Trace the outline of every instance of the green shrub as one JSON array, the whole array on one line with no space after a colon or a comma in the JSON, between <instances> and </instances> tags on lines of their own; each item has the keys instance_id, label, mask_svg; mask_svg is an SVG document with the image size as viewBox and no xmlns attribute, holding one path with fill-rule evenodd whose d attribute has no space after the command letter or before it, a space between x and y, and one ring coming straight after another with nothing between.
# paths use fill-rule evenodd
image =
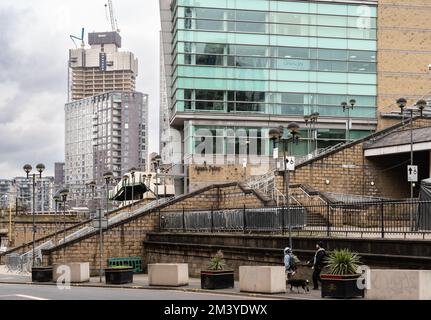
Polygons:
<instances>
[{"instance_id":1,"label":"green shrub","mask_svg":"<svg viewBox=\"0 0 431 320\"><path fill-rule=\"evenodd\" d=\"M226 267L226 263L224 259L224 256L221 250L219 250L216 255L212 258L208 267L209 270L215 271L220 270L224 270Z\"/></svg>"},{"instance_id":2,"label":"green shrub","mask_svg":"<svg viewBox=\"0 0 431 320\"><path fill-rule=\"evenodd\" d=\"M339 250L335 250L331 252L326 260L327 265L325 266L328 270L329 274L336 275L348 275L357 274L357 271L360 264L360 257L356 253L352 253L349 249L341 249Z\"/></svg>"}]
</instances>

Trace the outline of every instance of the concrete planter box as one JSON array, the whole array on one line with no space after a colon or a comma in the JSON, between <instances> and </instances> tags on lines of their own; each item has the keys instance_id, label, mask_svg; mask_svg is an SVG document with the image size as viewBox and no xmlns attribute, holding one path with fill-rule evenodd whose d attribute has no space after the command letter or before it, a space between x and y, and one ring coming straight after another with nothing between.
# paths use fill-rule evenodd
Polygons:
<instances>
[{"instance_id":1,"label":"concrete planter box","mask_svg":"<svg viewBox=\"0 0 431 320\"><path fill-rule=\"evenodd\" d=\"M62 272L57 272L58 268L62 266L66 266L70 268L71 283L78 283L89 282L90 280L90 267L88 262L84 262L86 263L72 263L54 264L53 267L53 280L57 282L58 278L62 275Z\"/></svg>"},{"instance_id":2,"label":"concrete planter box","mask_svg":"<svg viewBox=\"0 0 431 320\"><path fill-rule=\"evenodd\" d=\"M431 300L431 270L396 270L386 269L384 270L371 270L370 281L370 289L366 291L366 295L367 299L380 300Z\"/></svg>"},{"instance_id":3,"label":"concrete planter box","mask_svg":"<svg viewBox=\"0 0 431 320\"><path fill-rule=\"evenodd\" d=\"M189 279L188 264L148 264L148 277L150 286L171 286L176 287L188 285Z\"/></svg>"},{"instance_id":4,"label":"concrete planter box","mask_svg":"<svg viewBox=\"0 0 431 320\"><path fill-rule=\"evenodd\" d=\"M263 293L268 293L272 294L279 293L285 293L286 289L285 268L276 266L239 266L239 273L240 291L246 292Z\"/></svg>"}]
</instances>

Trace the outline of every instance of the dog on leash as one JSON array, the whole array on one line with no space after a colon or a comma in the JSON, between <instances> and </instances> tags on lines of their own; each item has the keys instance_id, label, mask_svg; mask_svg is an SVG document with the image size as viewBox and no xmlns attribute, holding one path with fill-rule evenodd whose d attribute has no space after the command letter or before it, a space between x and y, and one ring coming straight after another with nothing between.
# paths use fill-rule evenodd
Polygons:
<instances>
[{"instance_id":1,"label":"dog on leash","mask_svg":"<svg viewBox=\"0 0 431 320\"><path fill-rule=\"evenodd\" d=\"M301 287L304 291L304 293L309 292L309 281L304 279L291 279L287 280L287 285L290 285L290 291L293 291L293 287L296 287L299 294L299 288Z\"/></svg>"}]
</instances>

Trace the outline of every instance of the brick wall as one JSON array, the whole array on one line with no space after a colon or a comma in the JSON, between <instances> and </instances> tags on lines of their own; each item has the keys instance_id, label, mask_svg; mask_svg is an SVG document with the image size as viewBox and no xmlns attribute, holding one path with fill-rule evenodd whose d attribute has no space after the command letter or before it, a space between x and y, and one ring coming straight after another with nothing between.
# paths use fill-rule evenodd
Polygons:
<instances>
[{"instance_id":1,"label":"brick wall","mask_svg":"<svg viewBox=\"0 0 431 320\"><path fill-rule=\"evenodd\" d=\"M256 235L198 234L150 233L145 241L144 263L189 263L189 275L198 277L201 270L206 269L210 260L218 250L222 250L227 264L231 268L235 270L237 280L239 266L268 265L283 266L283 248L287 246L290 238L276 235ZM327 250L346 248L358 253L363 263L374 268L414 268L431 269L429 241L411 240L367 239L329 238L293 237L293 251L301 261L300 271L296 277L309 279L311 283L311 268L304 265L314 256L316 241L322 240Z\"/></svg>"},{"instance_id":2,"label":"brick wall","mask_svg":"<svg viewBox=\"0 0 431 320\"><path fill-rule=\"evenodd\" d=\"M12 238L13 242L12 246L19 246L27 242L32 241L33 234L32 233L32 216L19 216L17 217L13 215L12 218ZM55 232L63 229L63 216L38 216L35 218L36 232L36 239L44 237ZM66 216L66 228L76 224L80 222L79 218L75 216ZM5 229L9 230L9 221L6 217L0 220L0 229Z\"/></svg>"},{"instance_id":3,"label":"brick wall","mask_svg":"<svg viewBox=\"0 0 431 320\"><path fill-rule=\"evenodd\" d=\"M195 193L185 196L174 203L164 205L159 209L149 213L145 213L128 221L125 221L118 225L111 227L103 232L104 247L103 254L103 268L107 267L107 258L118 258L134 256L142 256L144 251L143 242L148 232L158 230L159 226L159 217L163 212L174 211L178 211L183 209L193 209L195 210L212 208L218 208L247 207L262 207L264 203L252 192L247 192L242 189L236 183L223 186L218 186L208 187L205 191ZM51 264L61 262L89 262L93 273L98 270L100 257L99 234L94 233L75 241L44 251L44 264Z\"/></svg>"},{"instance_id":4,"label":"brick wall","mask_svg":"<svg viewBox=\"0 0 431 320\"><path fill-rule=\"evenodd\" d=\"M111 228L103 231L103 263L102 268L107 268L107 258L117 258L135 256L142 256L144 248L142 242L145 238L147 232L156 230L158 226L158 212L152 212L123 224ZM61 262L90 262L90 266L93 275L97 271L99 267L100 256L99 233L94 233L82 239L69 243L64 246L58 246L50 250L44 251L44 263L48 265Z\"/></svg>"},{"instance_id":5,"label":"brick wall","mask_svg":"<svg viewBox=\"0 0 431 320\"><path fill-rule=\"evenodd\" d=\"M406 165L400 167L399 164L404 162L410 155L390 155L385 157L371 158L364 157L363 145L366 141L353 143L349 146L342 148L338 151L300 166L295 171L289 174L290 184L305 184L320 192L327 192L356 195L384 197L389 198L406 198L410 197L409 185L406 180L407 180L405 169ZM280 172L276 178L277 188L281 191L285 192L284 174ZM423 127L431 125L431 119L417 119L414 123L415 128ZM402 130L406 130L406 128L398 128L397 131ZM329 184L325 183L328 179Z\"/></svg>"},{"instance_id":6,"label":"brick wall","mask_svg":"<svg viewBox=\"0 0 431 320\"><path fill-rule=\"evenodd\" d=\"M230 182L243 181L247 180L252 176L264 175L269 169L268 165L264 163L263 164L258 164L254 165L249 163L245 169L242 165L225 164L227 165L189 165L189 175L190 191L193 191L203 187L208 186L213 184Z\"/></svg>"},{"instance_id":7,"label":"brick wall","mask_svg":"<svg viewBox=\"0 0 431 320\"><path fill-rule=\"evenodd\" d=\"M379 0L378 15L378 109L383 112L398 111L398 107L394 103L398 98L405 97L412 104L429 92L430 73L427 66L431 63L429 56L431 49L431 2L427 0ZM386 119L379 119L378 130L390 126L394 122Z\"/></svg>"}]
</instances>

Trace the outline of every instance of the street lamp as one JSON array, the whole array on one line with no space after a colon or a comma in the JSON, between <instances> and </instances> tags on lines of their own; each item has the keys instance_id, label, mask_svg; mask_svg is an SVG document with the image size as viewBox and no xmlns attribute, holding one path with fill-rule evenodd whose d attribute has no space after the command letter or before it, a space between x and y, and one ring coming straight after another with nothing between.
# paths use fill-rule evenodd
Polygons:
<instances>
[{"instance_id":1,"label":"street lamp","mask_svg":"<svg viewBox=\"0 0 431 320\"><path fill-rule=\"evenodd\" d=\"M342 109L343 107L343 112L346 112L347 109L347 116L348 120L347 124L346 139L348 143L350 140L350 109L354 110L353 109L356 104L356 100L355 99L351 99L349 102L349 104L346 102L342 102L341 105Z\"/></svg>"},{"instance_id":2,"label":"street lamp","mask_svg":"<svg viewBox=\"0 0 431 320\"><path fill-rule=\"evenodd\" d=\"M151 193L155 194L154 193L151 189L151 182L152 174L148 174L147 176L148 182L148 189L150 192Z\"/></svg>"},{"instance_id":3,"label":"street lamp","mask_svg":"<svg viewBox=\"0 0 431 320\"><path fill-rule=\"evenodd\" d=\"M283 139L284 131L284 127L280 126L269 131L269 137L273 142L274 149L276 140L279 146L282 140L284 142L283 149L283 155L285 188L286 191L285 202L284 202L287 209L289 228L289 242L290 248L293 248L292 243L291 217L290 213L289 184L289 173L287 169L287 160L288 142L291 138L296 144L299 140L299 126L296 122L292 122L288 124L287 128L291 136L291 137ZM284 234L284 214L283 219L282 233Z\"/></svg>"},{"instance_id":4,"label":"street lamp","mask_svg":"<svg viewBox=\"0 0 431 320\"><path fill-rule=\"evenodd\" d=\"M163 167L161 170L162 175L163 173L163 177L164 193L164 197L166 198L167 189L166 186L166 171Z\"/></svg>"},{"instance_id":5,"label":"street lamp","mask_svg":"<svg viewBox=\"0 0 431 320\"><path fill-rule=\"evenodd\" d=\"M102 217L102 212L100 209L99 216L99 238L100 258L100 262L99 279L100 283L102 282L102 278L103 254L103 238ZM106 216L108 216L109 208L109 183L113 180L114 176L112 172L106 172L103 176L104 179L106 183L106 194L107 198L106 207Z\"/></svg>"},{"instance_id":6,"label":"street lamp","mask_svg":"<svg viewBox=\"0 0 431 320\"><path fill-rule=\"evenodd\" d=\"M413 121L414 111L418 111L411 108L410 109L410 119L411 117L410 124L410 165L413 166L414 164L414 160L413 139ZM420 117L423 117L423 111L428 105L427 101L422 99L418 100L415 105L418 109L420 114ZM407 104L407 100L404 98L399 98L396 103L401 110L401 111L403 118L403 125L404 123L404 108L405 108ZM410 197L413 198L414 196L414 183L411 183L410 192Z\"/></svg>"},{"instance_id":7,"label":"street lamp","mask_svg":"<svg viewBox=\"0 0 431 320\"><path fill-rule=\"evenodd\" d=\"M54 202L55 206L55 230L55 243L57 246L57 221L58 209L58 205L61 200L59 193L57 192L53 197Z\"/></svg>"},{"instance_id":8,"label":"street lamp","mask_svg":"<svg viewBox=\"0 0 431 320\"><path fill-rule=\"evenodd\" d=\"M133 167L129 171L131 175L132 179L132 207L134 203L134 192L135 178L135 174L137 170L137 169Z\"/></svg>"},{"instance_id":9,"label":"street lamp","mask_svg":"<svg viewBox=\"0 0 431 320\"><path fill-rule=\"evenodd\" d=\"M313 147L313 151L318 149L317 148L317 141L315 133L315 128L318 118L321 115L317 112L314 112L309 115L305 115L304 118L305 123L307 127L307 133L308 137L307 144L307 153L310 154L310 138L311 134L313 136L312 141L315 142Z\"/></svg>"},{"instance_id":10,"label":"street lamp","mask_svg":"<svg viewBox=\"0 0 431 320\"><path fill-rule=\"evenodd\" d=\"M127 187L129 184L129 177L127 174L123 176L123 180L124 194L124 205L123 203L124 207L127 203Z\"/></svg>"},{"instance_id":11,"label":"street lamp","mask_svg":"<svg viewBox=\"0 0 431 320\"><path fill-rule=\"evenodd\" d=\"M63 203L63 255L64 263L66 260L66 254L65 249L66 251L66 244L65 246L66 240L66 204L67 198L69 194L69 190L66 188L63 189L58 192L61 198L61 202Z\"/></svg>"},{"instance_id":12,"label":"street lamp","mask_svg":"<svg viewBox=\"0 0 431 320\"><path fill-rule=\"evenodd\" d=\"M92 206L91 210L92 210L96 211L95 198L95 190L97 185L95 181L94 180L86 184L91 190L92 198Z\"/></svg>"},{"instance_id":13,"label":"street lamp","mask_svg":"<svg viewBox=\"0 0 431 320\"><path fill-rule=\"evenodd\" d=\"M152 162L154 164L156 173L155 177L156 193L156 199L159 200L158 189L158 178L159 168L161 160L161 158L158 154L157 156L155 156Z\"/></svg>"},{"instance_id":14,"label":"street lamp","mask_svg":"<svg viewBox=\"0 0 431 320\"><path fill-rule=\"evenodd\" d=\"M32 220L33 228L32 232L33 236L32 253L32 268L35 267L35 237L36 233L35 218L35 197L36 175L38 174L32 174ZM40 163L41 164L37 164L36 169L39 173L39 177L41 180L42 176L42 172L46 169L44 165ZM24 165L23 169L26 173L28 180L29 176L29 175L32 170L32 166L28 164L27 164L25 165Z\"/></svg>"},{"instance_id":15,"label":"street lamp","mask_svg":"<svg viewBox=\"0 0 431 320\"><path fill-rule=\"evenodd\" d=\"M112 172L106 172L103 176L104 179L106 183L106 201L107 199L106 206L106 214L108 214L109 210L109 183L113 180L114 176Z\"/></svg>"}]
</instances>

